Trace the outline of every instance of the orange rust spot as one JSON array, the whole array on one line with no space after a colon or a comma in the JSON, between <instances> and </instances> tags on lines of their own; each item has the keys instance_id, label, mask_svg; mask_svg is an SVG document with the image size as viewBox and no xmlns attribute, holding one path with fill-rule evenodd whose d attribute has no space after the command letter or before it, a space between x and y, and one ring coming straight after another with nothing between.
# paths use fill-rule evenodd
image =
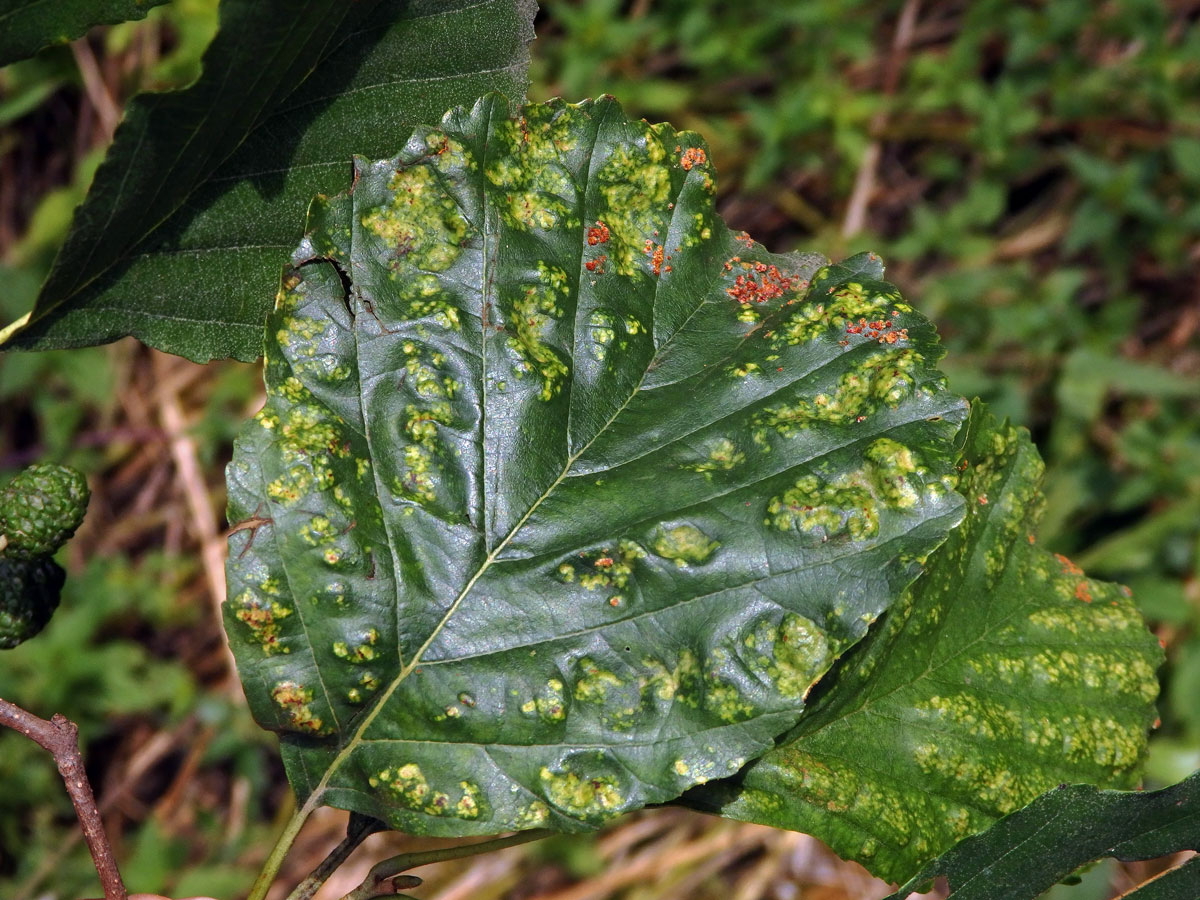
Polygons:
<instances>
[{"instance_id":1,"label":"orange rust spot","mask_svg":"<svg viewBox=\"0 0 1200 900\"><path fill-rule=\"evenodd\" d=\"M617 607L620 605L620 598L616 596L612 596L608 601L610 606Z\"/></svg>"},{"instance_id":2,"label":"orange rust spot","mask_svg":"<svg viewBox=\"0 0 1200 900\"><path fill-rule=\"evenodd\" d=\"M1080 576L1084 574L1083 570L1066 556L1061 554L1055 554L1055 557L1061 565L1064 572L1071 575Z\"/></svg>"},{"instance_id":3,"label":"orange rust spot","mask_svg":"<svg viewBox=\"0 0 1200 900\"><path fill-rule=\"evenodd\" d=\"M1165 650L1167 645L1165 639L1159 636L1158 641L1160 648Z\"/></svg>"},{"instance_id":4,"label":"orange rust spot","mask_svg":"<svg viewBox=\"0 0 1200 900\"><path fill-rule=\"evenodd\" d=\"M591 246L608 242L610 235L609 227L601 221L597 220L596 225L588 228L587 235L587 242Z\"/></svg>"},{"instance_id":5,"label":"orange rust spot","mask_svg":"<svg viewBox=\"0 0 1200 900\"><path fill-rule=\"evenodd\" d=\"M1027 534L1027 540L1030 545L1033 545L1035 542L1035 536L1032 534Z\"/></svg>"},{"instance_id":6,"label":"orange rust spot","mask_svg":"<svg viewBox=\"0 0 1200 900\"><path fill-rule=\"evenodd\" d=\"M607 255L602 255L597 258L586 262L584 267L590 272L595 272L604 273L604 264L607 259Z\"/></svg>"},{"instance_id":7,"label":"orange rust spot","mask_svg":"<svg viewBox=\"0 0 1200 900\"><path fill-rule=\"evenodd\" d=\"M610 557L605 556L599 558L594 562L594 566L598 568L609 568L614 564L614 560Z\"/></svg>"},{"instance_id":8,"label":"orange rust spot","mask_svg":"<svg viewBox=\"0 0 1200 900\"><path fill-rule=\"evenodd\" d=\"M1162 722L1161 718L1156 717L1156 718L1152 726L1153 729L1157 729L1161 726Z\"/></svg>"},{"instance_id":9,"label":"orange rust spot","mask_svg":"<svg viewBox=\"0 0 1200 900\"><path fill-rule=\"evenodd\" d=\"M1087 603L1091 603L1093 599L1087 584L1084 580L1077 583L1075 590L1075 598Z\"/></svg>"},{"instance_id":10,"label":"orange rust spot","mask_svg":"<svg viewBox=\"0 0 1200 900\"><path fill-rule=\"evenodd\" d=\"M761 303L778 298L793 287L793 279L781 273L776 266L758 263L753 266L760 277L738 275L732 287L726 289L726 293L732 298L742 304Z\"/></svg>"},{"instance_id":11,"label":"orange rust spot","mask_svg":"<svg viewBox=\"0 0 1200 900\"><path fill-rule=\"evenodd\" d=\"M661 274L664 255L664 250L662 245L657 245L647 238L644 249L646 254L651 257L651 266L653 274L657 276Z\"/></svg>"},{"instance_id":12,"label":"orange rust spot","mask_svg":"<svg viewBox=\"0 0 1200 900\"><path fill-rule=\"evenodd\" d=\"M988 504L988 498L985 493L985 495L979 495L978 501L979 505L983 506Z\"/></svg>"},{"instance_id":13,"label":"orange rust spot","mask_svg":"<svg viewBox=\"0 0 1200 900\"><path fill-rule=\"evenodd\" d=\"M707 156L705 151L700 148L689 148L683 152L680 163L685 170L690 170L697 165L704 165L707 161Z\"/></svg>"},{"instance_id":14,"label":"orange rust spot","mask_svg":"<svg viewBox=\"0 0 1200 900\"><path fill-rule=\"evenodd\" d=\"M864 318L860 318L857 323L847 323L846 328L846 334L864 334L869 338L876 340L882 344L894 344L899 340L909 338L907 329L895 329L893 322L889 320L878 320L869 322Z\"/></svg>"}]
</instances>

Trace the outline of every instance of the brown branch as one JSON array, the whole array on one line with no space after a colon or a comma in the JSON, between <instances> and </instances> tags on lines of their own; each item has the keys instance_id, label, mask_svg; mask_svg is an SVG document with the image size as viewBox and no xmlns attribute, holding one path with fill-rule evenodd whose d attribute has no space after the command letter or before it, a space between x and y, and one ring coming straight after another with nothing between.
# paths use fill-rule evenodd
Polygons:
<instances>
[{"instance_id":1,"label":"brown branch","mask_svg":"<svg viewBox=\"0 0 1200 900\"><path fill-rule=\"evenodd\" d=\"M364 841L369 836L387 828L382 822L365 817L356 818L352 816L347 828L346 838L339 843L309 876L304 879L288 896L287 900L310 900L332 875Z\"/></svg>"},{"instance_id":2,"label":"brown branch","mask_svg":"<svg viewBox=\"0 0 1200 900\"><path fill-rule=\"evenodd\" d=\"M52 754L76 812L107 900L127 900L127 892L119 872L113 852L106 835L79 749L77 725L60 714L56 714L48 721L40 718L0 697L0 724L22 733Z\"/></svg>"},{"instance_id":3,"label":"brown branch","mask_svg":"<svg viewBox=\"0 0 1200 900\"><path fill-rule=\"evenodd\" d=\"M876 175L882 151L880 135L887 122L889 103L896 90L916 23L919 7L919 0L906 0L898 19L890 53L887 60L883 74L882 92L889 102L879 108L872 118L869 129L872 139L865 151L856 177L843 222L842 237L849 238L861 231L866 223L868 210L875 186Z\"/></svg>"}]
</instances>

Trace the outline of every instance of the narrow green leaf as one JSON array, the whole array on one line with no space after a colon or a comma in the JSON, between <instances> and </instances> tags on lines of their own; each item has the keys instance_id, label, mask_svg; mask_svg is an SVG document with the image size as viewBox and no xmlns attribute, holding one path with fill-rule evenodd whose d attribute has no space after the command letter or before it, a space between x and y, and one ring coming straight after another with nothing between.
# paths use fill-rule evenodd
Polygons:
<instances>
[{"instance_id":1,"label":"narrow green leaf","mask_svg":"<svg viewBox=\"0 0 1200 900\"><path fill-rule=\"evenodd\" d=\"M965 840L926 867L888 900L901 900L933 878L947 876L954 900L1032 900L1085 864L1108 857L1128 861L1149 859L1187 850L1200 850L1200 771L1176 785L1150 793L1101 790L1089 785L1062 785L1042 795L1026 807L1000 820L983 834ZM1194 900L1200 896L1200 858L1195 858L1121 897L1143 900Z\"/></svg>"},{"instance_id":2,"label":"narrow green leaf","mask_svg":"<svg viewBox=\"0 0 1200 900\"><path fill-rule=\"evenodd\" d=\"M1034 546L1034 529L1040 510L1041 460L1024 430L1000 423L977 403L966 438L959 489L967 500L967 518L930 560L928 570L864 643L838 665L816 704L784 741L734 781L688 795L691 803L729 817L807 832L827 842L838 855L859 861L885 880L904 880L920 865L1062 781L1129 787L1141 762L1158 690L1155 671L1163 655L1124 588L1088 579L1071 561Z\"/></svg>"},{"instance_id":3,"label":"narrow green leaf","mask_svg":"<svg viewBox=\"0 0 1200 900\"><path fill-rule=\"evenodd\" d=\"M280 734L289 777L302 795L384 820L408 832L454 835L543 826L575 831L737 770L796 722L810 687L909 583L926 555L961 517L962 501L950 489L955 434L967 408L932 366L940 353L932 326L903 302L872 254L827 267L815 255L772 255L715 217L713 173L697 136L628 120L614 100L531 106L515 121L495 96L413 135L397 159L358 163L354 191L313 205L308 235L267 327L267 406L242 433L229 471L231 538L226 624L254 715Z\"/></svg>"},{"instance_id":4,"label":"narrow green leaf","mask_svg":"<svg viewBox=\"0 0 1200 900\"><path fill-rule=\"evenodd\" d=\"M350 155L393 153L398 138L417 123L436 123L447 108L496 89L517 100L524 96L534 0L315 0L300 6L288 0L225 0L221 6L221 29L205 56L203 78L185 91L135 97L26 324L4 346L37 350L92 345L131 334L153 346L200 361L229 356L251 361L261 353L262 327L282 266L301 235L305 208L314 193L334 193L350 186Z\"/></svg>"},{"instance_id":5,"label":"narrow green leaf","mask_svg":"<svg viewBox=\"0 0 1200 900\"><path fill-rule=\"evenodd\" d=\"M84 35L92 26L113 24L144 18L151 8L163 4L168 0L0 0L0 66L31 56L44 47L68 42Z\"/></svg>"}]
</instances>

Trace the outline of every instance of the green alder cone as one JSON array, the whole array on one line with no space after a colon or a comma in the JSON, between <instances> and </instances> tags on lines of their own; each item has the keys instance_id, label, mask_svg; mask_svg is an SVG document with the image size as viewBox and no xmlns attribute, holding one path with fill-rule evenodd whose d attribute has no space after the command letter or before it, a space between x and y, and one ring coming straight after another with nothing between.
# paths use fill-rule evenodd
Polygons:
<instances>
[{"instance_id":1,"label":"green alder cone","mask_svg":"<svg viewBox=\"0 0 1200 900\"><path fill-rule=\"evenodd\" d=\"M91 494L83 474L69 467L53 464L38 464L25 468L11 480L0 495L0 555L12 559L28 560L53 554L72 536L82 522Z\"/></svg>"},{"instance_id":2,"label":"green alder cone","mask_svg":"<svg viewBox=\"0 0 1200 900\"><path fill-rule=\"evenodd\" d=\"M51 559L45 557L29 560L0 558L0 649L10 649L37 635L47 624L58 605L65 576L65 571Z\"/></svg>"},{"instance_id":3,"label":"green alder cone","mask_svg":"<svg viewBox=\"0 0 1200 900\"><path fill-rule=\"evenodd\" d=\"M902 591L963 512L952 488L955 435L967 409L933 366L941 354L933 327L902 300L871 253L832 266L813 254L773 255L715 216L713 172L698 136L628 119L613 99L527 106L515 120L495 95L415 133L395 160L357 161L353 191L313 202L308 231L267 323L265 408L242 430L228 474L231 523L226 626L252 710L261 725L279 732L289 778L302 797L372 816L411 833L469 835L535 827L580 830L736 771L797 722L809 689Z\"/></svg>"},{"instance_id":4,"label":"green alder cone","mask_svg":"<svg viewBox=\"0 0 1200 900\"><path fill-rule=\"evenodd\" d=\"M1136 782L1159 687L1154 673L1164 656L1125 588L1087 578L1068 558L1052 554L1035 545L1043 464L1026 431L998 421L977 402L966 431L958 490L967 498L967 518L929 559L927 570L865 640L830 675L817 700L789 735L735 779L688 794L688 804L733 818L803 831L824 840L840 856L857 860L881 878L903 882L924 863L1062 782L1084 782L1106 787L1130 787Z\"/></svg>"}]
</instances>

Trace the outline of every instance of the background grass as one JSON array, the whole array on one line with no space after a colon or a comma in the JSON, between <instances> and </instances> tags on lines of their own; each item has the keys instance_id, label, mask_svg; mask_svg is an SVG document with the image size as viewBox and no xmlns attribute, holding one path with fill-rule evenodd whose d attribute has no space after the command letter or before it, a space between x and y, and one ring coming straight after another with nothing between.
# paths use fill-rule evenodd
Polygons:
<instances>
[{"instance_id":1,"label":"background grass","mask_svg":"<svg viewBox=\"0 0 1200 900\"><path fill-rule=\"evenodd\" d=\"M776 0L557 0L543 5L534 52L532 99L616 94L631 112L703 132L721 176L721 213L775 250L814 249L836 257L870 247L889 261L889 277L940 325L952 384L1030 428L1048 464L1044 542L1101 576L1128 583L1167 648L1161 728L1152 739L1148 783L1169 784L1200 765L1200 294L1200 2ZM260 402L255 369L230 363L200 367L124 342L104 348L0 358L0 471L48 457L87 470L95 495L84 530L63 553L72 575L62 608L43 637L0 659L0 693L44 714L59 710L78 721L128 879L136 889L234 896L252 877L288 800L270 738L253 727L231 679L217 619L224 523L222 473L237 426ZM128 97L138 89L179 87L193 78L216 23L214 0L175 0L140 23L109 28L0 71L0 320L7 322L28 309ZM667 811L640 815L595 839L565 839L434 872L428 897L869 897L884 891L855 867L836 862L810 839ZM0 897L69 897L97 890L54 770L31 743L0 733ZM1103 864L1063 895L1083 900L1110 896L1139 870ZM323 853L342 821L333 812L315 822L296 852L297 875Z\"/></svg>"}]
</instances>

